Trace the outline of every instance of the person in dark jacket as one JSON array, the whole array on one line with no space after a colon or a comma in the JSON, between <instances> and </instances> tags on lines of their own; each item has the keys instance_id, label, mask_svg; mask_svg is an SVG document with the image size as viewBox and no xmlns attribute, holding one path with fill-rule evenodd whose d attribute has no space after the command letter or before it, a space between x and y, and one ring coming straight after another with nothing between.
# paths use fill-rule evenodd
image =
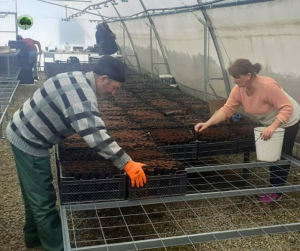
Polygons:
<instances>
[{"instance_id":1,"label":"person in dark jacket","mask_svg":"<svg viewBox=\"0 0 300 251\"><path fill-rule=\"evenodd\" d=\"M56 207L56 197L54 188L52 183L53 179L51 171L49 149L56 144L73 134L78 133L92 149L96 151L103 157L113 162L116 167L125 171L130 177L132 186L143 186L146 182L146 177L142 169L143 164L135 162L124 151L108 134L104 123L100 116L96 95L114 95L125 80L125 70L122 62L110 56L103 56L98 62L93 71L85 74L81 72L70 72L57 75L47 80L23 105L13 116L6 129L7 137L11 144L12 151L15 159L20 186L25 206L25 223L24 230L26 247L33 247L41 245L48 251L63 251L63 246L61 222Z\"/></svg>"},{"instance_id":2,"label":"person in dark jacket","mask_svg":"<svg viewBox=\"0 0 300 251\"><path fill-rule=\"evenodd\" d=\"M108 23L103 22L102 24L97 25L96 29L97 29L95 36L96 36L96 42L99 46L100 47L99 52L100 55L110 55L116 53L118 49L116 42L116 37L114 33L112 32L107 24Z\"/></svg>"},{"instance_id":3,"label":"person in dark jacket","mask_svg":"<svg viewBox=\"0 0 300 251\"><path fill-rule=\"evenodd\" d=\"M38 54L42 54L42 50L41 47L40 42L37 41L30 38L23 38L22 36L18 35L17 37L17 41L23 41L25 44L29 54L28 57L28 61L31 65L32 63L33 71L33 78L36 80L38 80L37 67L37 56ZM39 50L39 52L37 52L36 44L38 46Z\"/></svg>"}]
</instances>

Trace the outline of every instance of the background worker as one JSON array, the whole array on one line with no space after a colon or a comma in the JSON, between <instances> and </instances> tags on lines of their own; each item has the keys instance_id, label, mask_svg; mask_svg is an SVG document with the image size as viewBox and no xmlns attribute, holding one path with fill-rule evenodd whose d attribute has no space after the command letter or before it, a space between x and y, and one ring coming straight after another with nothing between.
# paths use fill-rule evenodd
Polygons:
<instances>
[{"instance_id":1,"label":"background worker","mask_svg":"<svg viewBox=\"0 0 300 251\"><path fill-rule=\"evenodd\" d=\"M114 95L125 80L125 70L122 62L110 56L103 56L98 62L93 71L86 74L80 72L62 73L47 80L23 105L13 116L6 129L8 141L10 141L16 164L19 181L25 206L25 223L24 230L26 247L34 247L42 244L47 251L63 251L63 246L61 222L56 207L56 198L51 170L49 150L53 145L58 143L75 133L79 134L93 150L97 151L101 156L112 161L117 168L125 170L131 179L132 186L142 187L146 182L146 177L142 169L143 164L135 162L130 158L108 134L104 123L100 117L96 95L101 96Z\"/></svg>"},{"instance_id":2,"label":"background worker","mask_svg":"<svg viewBox=\"0 0 300 251\"><path fill-rule=\"evenodd\" d=\"M110 55L116 53L118 49L116 42L116 37L115 35L110 29L106 22L102 22L104 23L97 25L96 29L97 29L95 36L97 45L99 45L99 54L102 55Z\"/></svg>"},{"instance_id":3,"label":"background worker","mask_svg":"<svg viewBox=\"0 0 300 251\"><path fill-rule=\"evenodd\" d=\"M38 80L37 67L37 58L38 54L42 54L42 51L41 46L39 42L30 38L23 38L22 36L18 35L17 37L17 41L23 41L25 44L29 54L28 59L28 61L31 65L32 63L33 71L33 78L36 80ZM38 46L39 50L39 52L37 52L36 44Z\"/></svg>"},{"instance_id":4,"label":"background worker","mask_svg":"<svg viewBox=\"0 0 300 251\"><path fill-rule=\"evenodd\" d=\"M259 120L262 125L266 127L262 133L261 138L265 140L270 139L274 132L278 127L285 128L285 132L282 151L288 155L292 155L292 151L295 139L299 128L300 110L299 104L281 88L279 84L273 79L269 77L256 75L261 71L261 65L257 63L253 65L248 59L237 59L228 70L229 74L233 77L236 85L232 90L228 99L224 106L205 123L198 123L195 127L195 132L201 132L207 128L231 117L238 110L240 106L243 106L245 112ZM270 182L271 186L284 186L290 169L290 164L283 166L270 166ZM271 203L281 198L281 193L272 193L261 196L260 201L263 203Z\"/></svg>"}]
</instances>

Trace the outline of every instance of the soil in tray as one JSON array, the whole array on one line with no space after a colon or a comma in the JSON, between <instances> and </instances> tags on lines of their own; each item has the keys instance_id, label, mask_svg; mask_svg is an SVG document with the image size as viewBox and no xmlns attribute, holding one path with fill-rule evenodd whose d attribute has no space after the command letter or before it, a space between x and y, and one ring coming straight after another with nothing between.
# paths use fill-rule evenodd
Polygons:
<instances>
[{"instance_id":1,"label":"soil in tray","mask_svg":"<svg viewBox=\"0 0 300 251\"><path fill-rule=\"evenodd\" d=\"M141 128L138 124L131 121L127 119L125 120L107 120L105 121L105 125L110 129L118 129L118 130L122 128L123 130L124 128L131 129L137 129Z\"/></svg>"},{"instance_id":2,"label":"soil in tray","mask_svg":"<svg viewBox=\"0 0 300 251\"><path fill-rule=\"evenodd\" d=\"M73 177L77 180L81 180L100 179L112 178L117 174L123 173L124 172L115 167L112 163L108 161L103 160L101 161L65 161L61 162L62 170L63 177Z\"/></svg>"},{"instance_id":3,"label":"soil in tray","mask_svg":"<svg viewBox=\"0 0 300 251\"><path fill-rule=\"evenodd\" d=\"M167 154L161 150L157 149L143 148L145 149L130 149L126 150L126 152L133 160L138 162L142 162L147 159L166 158L167 158Z\"/></svg>"},{"instance_id":4,"label":"soil in tray","mask_svg":"<svg viewBox=\"0 0 300 251\"><path fill-rule=\"evenodd\" d=\"M236 135L240 138L254 138L254 128L258 125L233 125L232 128Z\"/></svg>"},{"instance_id":5,"label":"soil in tray","mask_svg":"<svg viewBox=\"0 0 300 251\"><path fill-rule=\"evenodd\" d=\"M165 117L161 114L158 112L154 110L143 110L137 109L139 110L129 110L127 113L127 114L132 116L134 119L142 121L142 120L147 119L164 119Z\"/></svg>"},{"instance_id":6,"label":"soil in tray","mask_svg":"<svg viewBox=\"0 0 300 251\"><path fill-rule=\"evenodd\" d=\"M153 92L146 92L138 93L138 95L142 100L157 99L166 99L166 97L165 96L161 94L155 93L155 91L151 91Z\"/></svg>"},{"instance_id":7,"label":"soil in tray","mask_svg":"<svg viewBox=\"0 0 300 251\"><path fill-rule=\"evenodd\" d=\"M101 106L101 101L99 104L100 110L99 108L100 113L105 112L115 112L120 111L120 112L124 110L120 107L112 106L113 105L109 106Z\"/></svg>"},{"instance_id":8,"label":"soil in tray","mask_svg":"<svg viewBox=\"0 0 300 251\"><path fill-rule=\"evenodd\" d=\"M131 103L138 103L142 101L138 98L134 97L119 97L117 93L113 98L112 96L112 100L114 104Z\"/></svg>"},{"instance_id":9,"label":"soil in tray","mask_svg":"<svg viewBox=\"0 0 300 251\"><path fill-rule=\"evenodd\" d=\"M125 121L127 117L125 116L127 115L102 115L101 117L105 124L106 121L116 120L121 121Z\"/></svg>"},{"instance_id":10,"label":"soil in tray","mask_svg":"<svg viewBox=\"0 0 300 251\"><path fill-rule=\"evenodd\" d=\"M119 143L118 141L146 141L152 138L151 137L147 132L140 130L124 130L116 131L110 130L109 133L109 135Z\"/></svg>"},{"instance_id":11,"label":"soil in tray","mask_svg":"<svg viewBox=\"0 0 300 251\"><path fill-rule=\"evenodd\" d=\"M182 115L175 115L173 118L188 126L188 127L192 127L192 131L194 131L194 127L197 123L206 122L206 119L205 119L201 116Z\"/></svg>"},{"instance_id":12,"label":"soil in tray","mask_svg":"<svg viewBox=\"0 0 300 251\"><path fill-rule=\"evenodd\" d=\"M71 161L90 160L104 160L98 153L88 148L89 149L84 148L79 150L80 149L75 150L71 148L65 149L60 148L59 151L59 160L62 161Z\"/></svg>"},{"instance_id":13,"label":"soil in tray","mask_svg":"<svg viewBox=\"0 0 300 251\"><path fill-rule=\"evenodd\" d=\"M149 106L145 103L139 102L137 103L118 103L119 106L125 109L136 109L134 108L139 107L141 109L145 109L145 110L149 109Z\"/></svg>"},{"instance_id":14,"label":"soil in tray","mask_svg":"<svg viewBox=\"0 0 300 251\"><path fill-rule=\"evenodd\" d=\"M216 142L227 141L236 138L236 134L228 127L212 127L205 130L200 133L196 133L196 138L200 141L212 142Z\"/></svg>"},{"instance_id":15,"label":"soil in tray","mask_svg":"<svg viewBox=\"0 0 300 251\"><path fill-rule=\"evenodd\" d=\"M155 148L157 147L155 143L152 141L118 141L119 146L123 148L125 150L132 149L136 149L151 148Z\"/></svg>"},{"instance_id":16,"label":"soil in tray","mask_svg":"<svg viewBox=\"0 0 300 251\"><path fill-rule=\"evenodd\" d=\"M166 100L155 100L151 102L149 102L149 104L150 106L155 107L159 107L157 108L163 107L167 108L172 107L178 107L179 105L175 102L170 101Z\"/></svg>"},{"instance_id":17,"label":"soil in tray","mask_svg":"<svg viewBox=\"0 0 300 251\"><path fill-rule=\"evenodd\" d=\"M175 128L181 127L185 126L181 123L176 121L170 121L166 119L162 120L150 120L140 121L141 128L147 129L162 128Z\"/></svg>"},{"instance_id":18,"label":"soil in tray","mask_svg":"<svg viewBox=\"0 0 300 251\"><path fill-rule=\"evenodd\" d=\"M99 112L102 114L100 114L101 118L103 115L110 116L122 116L126 115L126 111L122 110L104 110Z\"/></svg>"},{"instance_id":19,"label":"soil in tray","mask_svg":"<svg viewBox=\"0 0 300 251\"><path fill-rule=\"evenodd\" d=\"M62 149L77 148L89 148L89 147L86 143L86 142L82 140L77 142L73 141L74 142L70 141L67 140L60 143L60 148Z\"/></svg>"},{"instance_id":20,"label":"soil in tray","mask_svg":"<svg viewBox=\"0 0 300 251\"><path fill-rule=\"evenodd\" d=\"M185 168L185 166L181 163L175 160L165 159L156 159L154 160L144 160L143 163L147 165L142 168L147 176L168 175L173 174L180 170L184 170Z\"/></svg>"},{"instance_id":21,"label":"soil in tray","mask_svg":"<svg viewBox=\"0 0 300 251\"><path fill-rule=\"evenodd\" d=\"M161 109L161 112L166 116L170 116L172 117L178 115L190 116L188 115L189 113L189 109L181 108L173 108L167 107L169 108L165 108Z\"/></svg>"},{"instance_id":22,"label":"soil in tray","mask_svg":"<svg viewBox=\"0 0 300 251\"><path fill-rule=\"evenodd\" d=\"M155 129L151 130L151 135L156 143L169 144L176 144L187 143L191 141L194 141L195 139L194 135L187 129Z\"/></svg>"}]
</instances>

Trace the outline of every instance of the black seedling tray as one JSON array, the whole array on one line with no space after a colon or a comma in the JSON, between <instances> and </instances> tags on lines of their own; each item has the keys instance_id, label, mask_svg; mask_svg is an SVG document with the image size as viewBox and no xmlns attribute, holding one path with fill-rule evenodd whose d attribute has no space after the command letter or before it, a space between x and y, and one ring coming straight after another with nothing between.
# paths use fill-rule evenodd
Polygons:
<instances>
[{"instance_id":1,"label":"black seedling tray","mask_svg":"<svg viewBox=\"0 0 300 251\"><path fill-rule=\"evenodd\" d=\"M62 170L59 158L58 148L56 147L55 155L59 190L60 200L60 204L79 204L93 202L109 201L120 200L126 200L126 174L116 174L113 178L99 179L96 172L92 174L95 175L96 179L84 180L76 180L75 177L63 177L61 170Z\"/></svg>"},{"instance_id":2,"label":"black seedling tray","mask_svg":"<svg viewBox=\"0 0 300 251\"><path fill-rule=\"evenodd\" d=\"M191 143L189 144L179 145L175 145L161 146L161 148L165 150L165 151L171 158L178 159L197 159L198 157L198 144L196 143Z\"/></svg>"}]
</instances>

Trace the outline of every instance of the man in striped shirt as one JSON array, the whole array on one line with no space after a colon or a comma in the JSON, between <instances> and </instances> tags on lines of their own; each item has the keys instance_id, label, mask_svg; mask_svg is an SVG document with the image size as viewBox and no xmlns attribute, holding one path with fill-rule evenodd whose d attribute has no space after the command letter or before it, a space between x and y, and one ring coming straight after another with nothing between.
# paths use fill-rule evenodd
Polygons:
<instances>
[{"instance_id":1,"label":"man in striped shirt","mask_svg":"<svg viewBox=\"0 0 300 251\"><path fill-rule=\"evenodd\" d=\"M61 222L56 209L56 196L52 182L53 178L51 172L49 149L72 134L78 133L92 149L96 151L103 157L112 161L119 169L123 169L131 178L132 185L142 186L147 181L142 168L143 164L132 161L131 159L108 134L104 123L100 117L96 95L114 95L125 80L125 70L122 62L110 56L103 56L96 65L93 71L85 74L81 72L72 72L60 74L49 79L32 95L14 115L6 129L7 137L10 142L15 159L21 189L25 206L25 223L24 230L26 246L30 248L42 244L47 251L59 251L63 249Z\"/></svg>"}]
</instances>

